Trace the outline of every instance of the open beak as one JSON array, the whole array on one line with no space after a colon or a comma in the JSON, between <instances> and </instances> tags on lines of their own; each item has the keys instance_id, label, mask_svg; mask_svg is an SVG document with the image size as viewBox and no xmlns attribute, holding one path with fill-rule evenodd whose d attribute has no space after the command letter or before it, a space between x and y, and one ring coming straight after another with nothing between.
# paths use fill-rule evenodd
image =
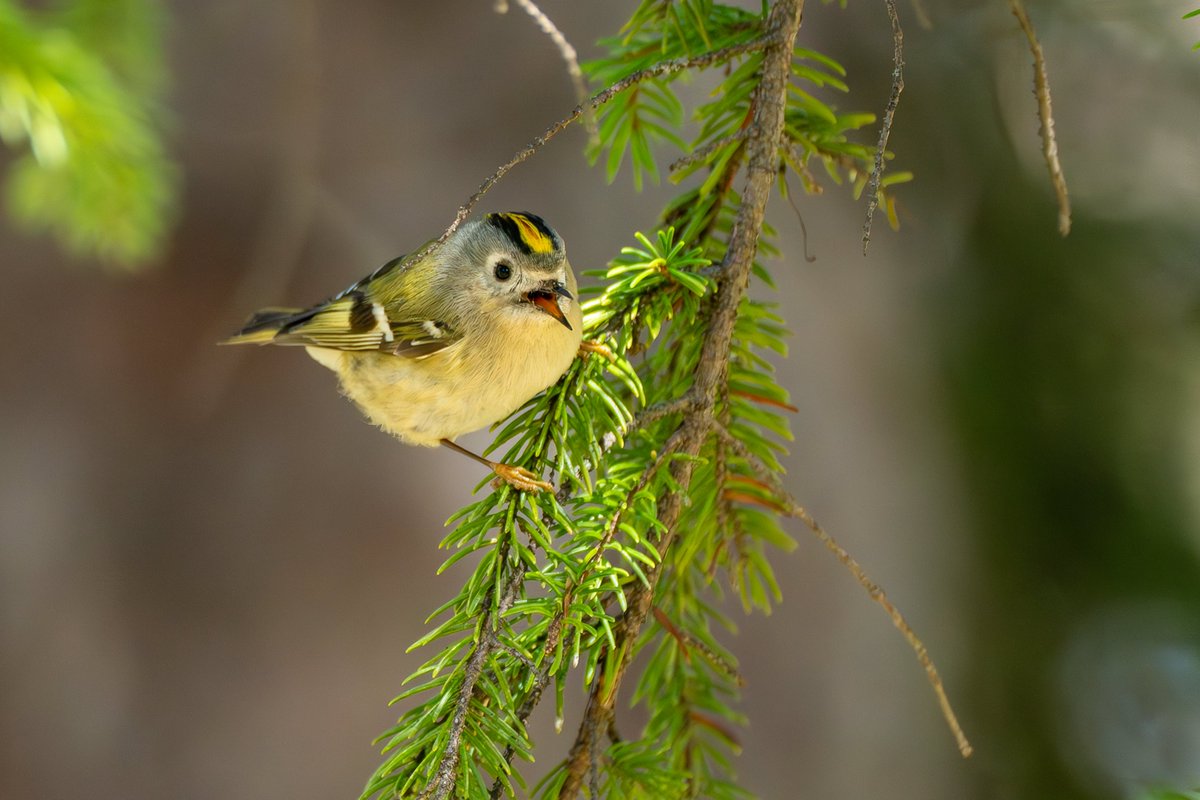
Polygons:
<instances>
[{"instance_id":1,"label":"open beak","mask_svg":"<svg viewBox=\"0 0 1200 800\"><path fill-rule=\"evenodd\" d=\"M558 303L558 298L562 297L572 301L574 298L561 282L554 281L545 283L541 288L530 291L526 296L526 299L570 330L573 328Z\"/></svg>"}]
</instances>

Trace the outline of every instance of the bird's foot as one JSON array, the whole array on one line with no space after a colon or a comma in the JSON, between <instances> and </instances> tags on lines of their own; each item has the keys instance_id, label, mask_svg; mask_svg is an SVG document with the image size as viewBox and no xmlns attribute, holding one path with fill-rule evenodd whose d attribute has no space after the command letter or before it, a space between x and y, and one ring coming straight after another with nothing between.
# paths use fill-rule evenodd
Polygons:
<instances>
[{"instance_id":1,"label":"bird's foot","mask_svg":"<svg viewBox=\"0 0 1200 800\"><path fill-rule=\"evenodd\" d=\"M501 480L519 491L534 492L548 491L553 492L555 487L547 482L539 480L535 474L522 467L499 463L495 463L491 467L498 477L492 482L493 488L499 488Z\"/></svg>"},{"instance_id":2,"label":"bird's foot","mask_svg":"<svg viewBox=\"0 0 1200 800\"><path fill-rule=\"evenodd\" d=\"M591 354L598 354L610 361L616 361L615 356L609 347L598 341L585 341L581 342L578 352L579 356L585 356Z\"/></svg>"}]
</instances>

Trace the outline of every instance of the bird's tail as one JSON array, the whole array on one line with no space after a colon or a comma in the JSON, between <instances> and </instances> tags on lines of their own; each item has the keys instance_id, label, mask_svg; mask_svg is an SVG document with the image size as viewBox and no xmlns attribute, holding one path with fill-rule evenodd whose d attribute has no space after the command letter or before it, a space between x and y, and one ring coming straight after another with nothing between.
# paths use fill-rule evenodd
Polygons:
<instances>
[{"instance_id":1,"label":"bird's tail","mask_svg":"<svg viewBox=\"0 0 1200 800\"><path fill-rule=\"evenodd\" d=\"M295 321L306 310L295 308L266 308L256 312L251 316L240 330L227 339L223 340L220 344L266 344L271 342L282 329Z\"/></svg>"}]
</instances>

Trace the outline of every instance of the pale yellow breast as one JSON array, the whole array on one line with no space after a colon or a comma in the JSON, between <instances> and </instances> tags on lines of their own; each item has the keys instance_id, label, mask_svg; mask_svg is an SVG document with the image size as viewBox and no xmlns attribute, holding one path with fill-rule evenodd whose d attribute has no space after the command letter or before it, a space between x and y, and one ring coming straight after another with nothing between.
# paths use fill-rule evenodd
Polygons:
<instances>
[{"instance_id":1,"label":"pale yellow breast","mask_svg":"<svg viewBox=\"0 0 1200 800\"><path fill-rule=\"evenodd\" d=\"M577 310L572 331L550 318L499 319L490 331L469 337L423 360L372 352L348 352L309 347L308 352L316 361L338 373L343 392L376 424L410 444L435 447L442 438L453 439L461 434L484 428L509 415L524 402L559 379L577 353L581 337Z\"/></svg>"}]
</instances>

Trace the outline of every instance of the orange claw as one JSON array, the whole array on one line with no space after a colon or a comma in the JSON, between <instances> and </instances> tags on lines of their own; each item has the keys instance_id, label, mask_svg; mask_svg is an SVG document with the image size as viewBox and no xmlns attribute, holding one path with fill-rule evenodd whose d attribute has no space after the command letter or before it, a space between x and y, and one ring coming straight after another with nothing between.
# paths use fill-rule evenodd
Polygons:
<instances>
[{"instance_id":1,"label":"orange claw","mask_svg":"<svg viewBox=\"0 0 1200 800\"><path fill-rule=\"evenodd\" d=\"M611 362L617 359L609 347L597 341L582 341L579 347L579 355L583 356L594 353L601 355Z\"/></svg>"},{"instance_id":2,"label":"orange claw","mask_svg":"<svg viewBox=\"0 0 1200 800\"><path fill-rule=\"evenodd\" d=\"M554 486L547 482L539 480L535 474L523 467L496 463L491 466L500 481L502 480L519 491L536 492L545 491L554 492Z\"/></svg>"}]
</instances>

